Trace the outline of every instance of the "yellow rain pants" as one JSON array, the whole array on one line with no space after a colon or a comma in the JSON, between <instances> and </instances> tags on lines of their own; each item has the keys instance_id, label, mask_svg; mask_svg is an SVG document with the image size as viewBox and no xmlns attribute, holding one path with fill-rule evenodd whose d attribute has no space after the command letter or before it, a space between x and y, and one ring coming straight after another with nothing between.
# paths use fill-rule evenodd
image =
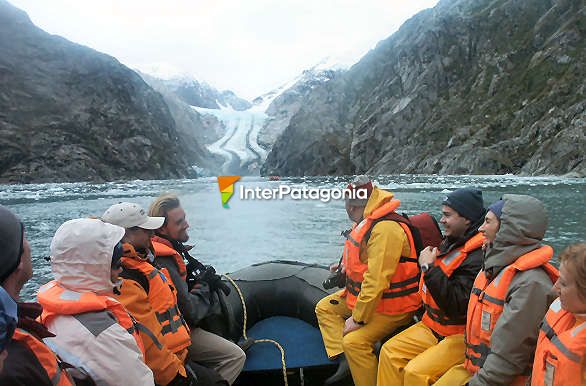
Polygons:
<instances>
[{"instance_id":1,"label":"yellow rain pants","mask_svg":"<svg viewBox=\"0 0 586 386\"><path fill-rule=\"evenodd\" d=\"M474 376L464 367L464 363L453 367L444 374L433 386L464 386Z\"/></svg>"},{"instance_id":2,"label":"yellow rain pants","mask_svg":"<svg viewBox=\"0 0 586 386\"><path fill-rule=\"evenodd\" d=\"M385 343L380 351L378 374L378 386L427 386L432 384L447 371L454 366L464 362L465 356L465 348L464 335L460 334L449 336L438 342L431 329L421 322L419 322L395 336Z\"/></svg>"},{"instance_id":3,"label":"yellow rain pants","mask_svg":"<svg viewBox=\"0 0 586 386\"><path fill-rule=\"evenodd\" d=\"M377 374L377 359L373 348L375 343L390 334L397 328L406 324L412 320L412 313L396 315L388 315L375 313L365 325L358 329L343 336L343 330L346 319L352 315L352 311L346 306L345 298L340 296L342 290L323 299L316 305L316 313L327 354L332 359L345 352L351 371L355 386L375 386Z\"/></svg>"}]
</instances>

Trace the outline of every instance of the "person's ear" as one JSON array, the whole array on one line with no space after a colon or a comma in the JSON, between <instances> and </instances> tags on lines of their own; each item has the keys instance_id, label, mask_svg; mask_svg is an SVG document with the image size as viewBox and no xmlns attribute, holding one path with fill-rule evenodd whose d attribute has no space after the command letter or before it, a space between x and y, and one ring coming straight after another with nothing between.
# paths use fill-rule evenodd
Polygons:
<instances>
[{"instance_id":1,"label":"person's ear","mask_svg":"<svg viewBox=\"0 0 586 386\"><path fill-rule=\"evenodd\" d=\"M20 271L24 270L24 259L22 257L23 257L22 255L20 261L16 269L15 268L15 272L18 271ZM24 256L24 253L23 254Z\"/></svg>"}]
</instances>

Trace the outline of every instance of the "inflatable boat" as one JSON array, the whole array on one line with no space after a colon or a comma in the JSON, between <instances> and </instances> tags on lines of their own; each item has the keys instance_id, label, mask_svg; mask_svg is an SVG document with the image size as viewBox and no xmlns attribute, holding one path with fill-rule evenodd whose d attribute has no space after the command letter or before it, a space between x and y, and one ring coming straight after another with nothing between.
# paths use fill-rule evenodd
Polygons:
<instances>
[{"instance_id":1,"label":"inflatable boat","mask_svg":"<svg viewBox=\"0 0 586 386\"><path fill-rule=\"evenodd\" d=\"M337 368L337 362L329 360L326 354L315 314L315 307L318 301L335 290L328 291L323 288L322 283L329 275L328 268L321 265L287 261L269 261L251 266L227 275L225 279L232 290L228 296L219 298L221 313L205 320L205 328L241 344L247 355L247 359L243 371L235 385L241 386L256 385L283 385L286 377L288 385L321 385ZM352 385L350 377L347 383L339 383Z\"/></svg>"}]
</instances>

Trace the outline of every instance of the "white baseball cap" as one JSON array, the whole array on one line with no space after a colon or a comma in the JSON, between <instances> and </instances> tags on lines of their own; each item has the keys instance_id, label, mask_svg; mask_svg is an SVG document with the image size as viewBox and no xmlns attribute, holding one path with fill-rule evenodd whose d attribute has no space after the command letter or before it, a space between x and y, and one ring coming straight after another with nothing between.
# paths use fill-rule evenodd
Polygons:
<instances>
[{"instance_id":1,"label":"white baseball cap","mask_svg":"<svg viewBox=\"0 0 586 386\"><path fill-rule=\"evenodd\" d=\"M143 208L137 204L133 203L124 202L113 205L105 211L101 218L105 222L126 228L139 227L145 229L152 230L160 228L165 222L165 217L152 217L148 216Z\"/></svg>"}]
</instances>

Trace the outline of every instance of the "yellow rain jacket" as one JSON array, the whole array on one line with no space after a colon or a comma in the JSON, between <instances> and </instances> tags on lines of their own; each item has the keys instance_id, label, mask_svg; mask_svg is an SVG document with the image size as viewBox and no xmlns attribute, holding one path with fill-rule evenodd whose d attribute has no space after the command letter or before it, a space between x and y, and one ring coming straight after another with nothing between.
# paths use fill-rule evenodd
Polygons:
<instances>
[{"instance_id":1,"label":"yellow rain jacket","mask_svg":"<svg viewBox=\"0 0 586 386\"><path fill-rule=\"evenodd\" d=\"M373 227L368 243L362 243L360 250L360 260L368 265L368 269L364 274L360 292L352 313L353 320L368 323L375 312L384 290L387 289L395 272L401 256L410 256L410 250L409 241L402 227L394 221L381 221ZM363 217L367 217L375 210L393 199L393 193L375 187L372 192L364 211Z\"/></svg>"}]
</instances>

